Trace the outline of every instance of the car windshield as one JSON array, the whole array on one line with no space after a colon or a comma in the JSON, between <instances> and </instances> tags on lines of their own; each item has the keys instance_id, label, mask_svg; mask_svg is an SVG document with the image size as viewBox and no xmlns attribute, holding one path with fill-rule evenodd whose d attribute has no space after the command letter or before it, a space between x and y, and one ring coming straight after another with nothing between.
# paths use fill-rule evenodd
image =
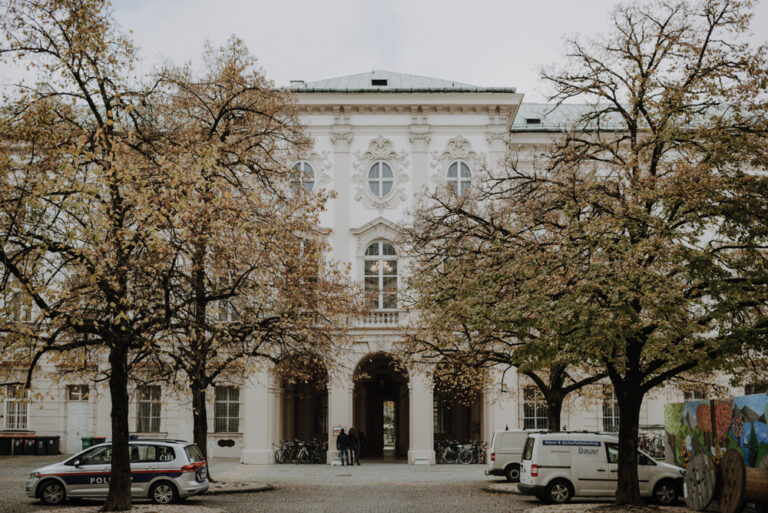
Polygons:
<instances>
[{"instance_id":1,"label":"car windshield","mask_svg":"<svg viewBox=\"0 0 768 513\"><path fill-rule=\"evenodd\" d=\"M185 452L190 462L197 462L204 461L204 457L199 449L196 445L192 444L185 447Z\"/></svg>"}]
</instances>

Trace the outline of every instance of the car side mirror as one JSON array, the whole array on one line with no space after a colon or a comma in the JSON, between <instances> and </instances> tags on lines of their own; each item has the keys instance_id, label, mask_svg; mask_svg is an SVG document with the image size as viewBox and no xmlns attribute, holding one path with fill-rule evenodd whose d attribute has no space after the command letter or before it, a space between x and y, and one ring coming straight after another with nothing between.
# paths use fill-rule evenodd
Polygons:
<instances>
[{"instance_id":1,"label":"car side mirror","mask_svg":"<svg viewBox=\"0 0 768 513\"><path fill-rule=\"evenodd\" d=\"M73 464L75 467L79 467L81 464L81 463L80 459L76 459L73 463Z\"/></svg>"}]
</instances>

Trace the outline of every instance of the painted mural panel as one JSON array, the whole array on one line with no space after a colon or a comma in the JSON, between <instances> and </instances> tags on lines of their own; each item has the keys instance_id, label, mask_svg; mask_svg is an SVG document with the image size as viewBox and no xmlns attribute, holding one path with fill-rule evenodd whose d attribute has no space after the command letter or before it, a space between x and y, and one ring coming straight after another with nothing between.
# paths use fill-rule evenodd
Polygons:
<instances>
[{"instance_id":1,"label":"painted mural panel","mask_svg":"<svg viewBox=\"0 0 768 513\"><path fill-rule=\"evenodd\" d=\"M707 453L717 464L727 449L735 449L743 455L746 464L751 467L768 464L768 427L765 422L768 415L768 394L754 394L725 400L714 400L710 401L698 400L665 405L665 427L668 446L675 464L685 467L694 454Z\"/></svg>"}]
</instances>

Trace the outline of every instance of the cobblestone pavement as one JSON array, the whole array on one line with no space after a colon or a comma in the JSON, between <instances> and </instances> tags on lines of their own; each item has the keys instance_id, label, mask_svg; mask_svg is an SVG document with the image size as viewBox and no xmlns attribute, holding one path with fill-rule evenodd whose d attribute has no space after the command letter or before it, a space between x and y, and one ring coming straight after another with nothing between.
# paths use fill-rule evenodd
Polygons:
<instances>
[{"instance_id":1,"label":"cobblestone pavement","mask_svg":"<svg viewBox=\"0 0 768 513\"><path fill-rule=\"evenodd\" d=\"M179 507L180 513L198 506L222 509L230 513L274 512L279 513L301 512L312 513L331 512L335 513L444 512L450 511L517 512L539 505L538 501L521 496L482 492L482 486L497 479L483 476L483 465L443 465L426 467L392 463L377 463L351 467L332 467L325 465L277 465L251 466L241 465L235 460L215 460L211 468L214 478L243 482L259 482L274 485L276 490L259 493L194 497L187 500L184 507ZM0 458L0 513L21 513L36 512L44 509L41 504L26 497L23 490L23 484L28 474L36 468L62 459L62 457L13 456Z\"/></svg>"}]
</instances>

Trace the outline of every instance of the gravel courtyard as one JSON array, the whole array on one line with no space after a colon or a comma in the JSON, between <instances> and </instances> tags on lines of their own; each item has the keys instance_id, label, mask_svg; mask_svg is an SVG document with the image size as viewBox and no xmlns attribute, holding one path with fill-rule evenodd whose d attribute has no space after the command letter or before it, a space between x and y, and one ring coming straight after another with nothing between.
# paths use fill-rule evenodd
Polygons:
<instances>
[{"instance_id":1,"label":"gravel courtyard","mask_svg":"<svg viewBox=\"0 0 768 513\"><path fill-rule=\"evenodd\" d=\"M324 512L353 513L476 511L493 512L519 512L540 504L537 500L515 495L489 493L482 491L482 486L496 479L483 476L483 465L444 465L424 467L393 463L373 463L352 467L332 467L325 465L286 465L244 466L233 460L219 460L212 463L212 473L218 480L245 481L268 483L276 488L272 491L250 494L217 495L190 498L177 511L194 513L196 506L219 508L231 513L272 512L281 513L297 512L318 513ZM22 513L40 511L45 509L40 503L27 498L24 493L23 484L28 474L36 468L63 459L59 457L14 456L0 458L0 510L4 513Z\"/></svg>"}]
</instances>

